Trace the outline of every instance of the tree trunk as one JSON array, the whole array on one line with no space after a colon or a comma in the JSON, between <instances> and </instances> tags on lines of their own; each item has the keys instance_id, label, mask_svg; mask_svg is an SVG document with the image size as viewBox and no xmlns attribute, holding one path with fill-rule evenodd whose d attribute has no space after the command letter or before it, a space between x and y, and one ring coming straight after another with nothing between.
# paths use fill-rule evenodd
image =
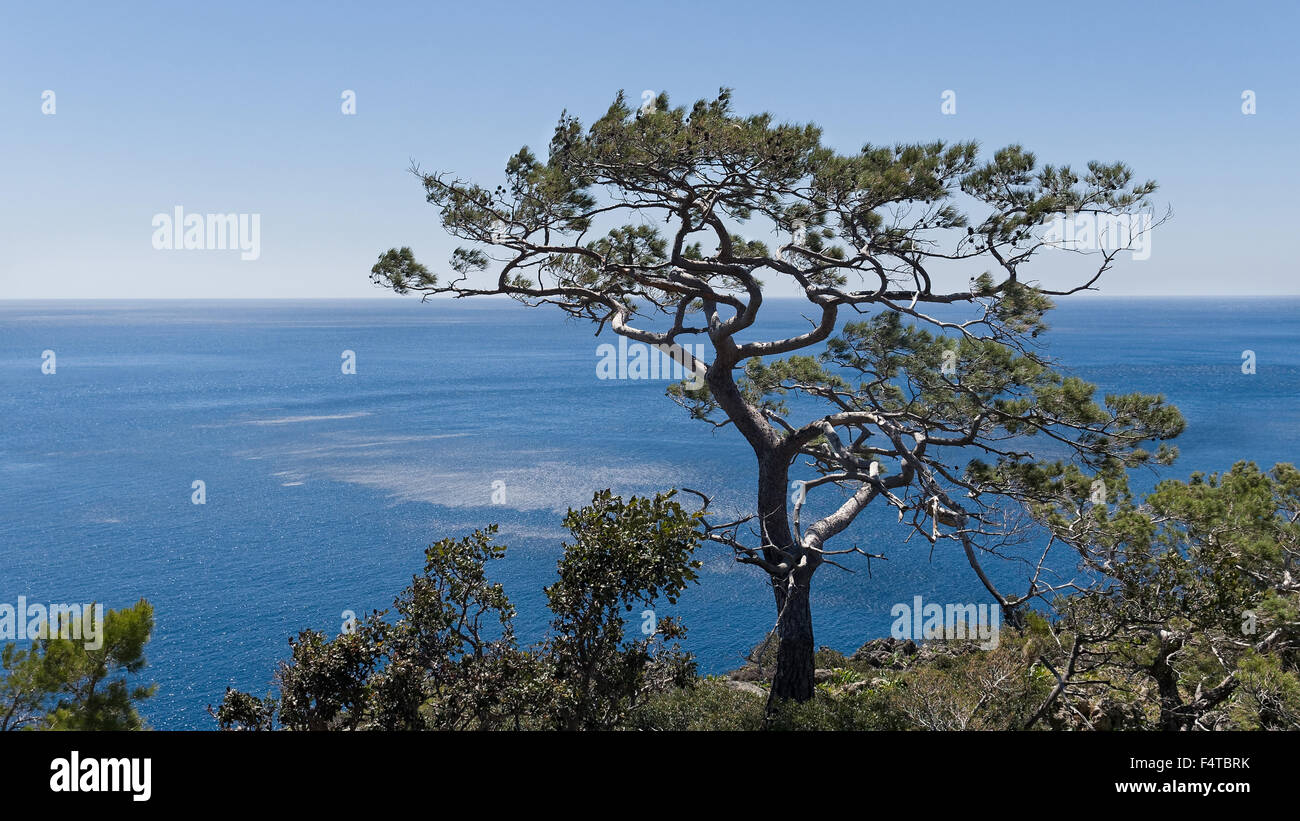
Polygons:
<instances>
[{"instance_id":1,"label":"tree trunk","mask_svg":"<svg viewBox=\"0 0 1300 821\"><path fill-rule=\"evenodd\" d=\"M705 376L714 397L750 443L758 462L757 511L764 548L763 557L771 565L783 565L788 569L784 575L773 574L772 583L778 619L777 636L779 640L776 668L768 703L769 714L777 702L785 700L806 701L812 698L814 681L814 642L808 586L821 557L807 557L792 531L787 507L790 493L789 469L798 449L782 442L781 437L767 425L759 411L746 403L731 376L734 359L727 359L727 352L734 353L734 344L727 340L714 339L719 354Z\"/></svg>"},{"instance_id":2,"label":"tree trunk","mask_svg":"<svg viewBox=\"0 0 1300 821\"><path fill-rule=\"evenodd\" d=\"M781 556L774 550L764 551L769 561L786 563L790 568L790 578L772 578L773 590L778 619L777 631L778 645L776 666L768 703L769 714L778 701L791 700L802 702L812 698L814 681L814 639L809 594L811 579L816 566L803 561L802 549L795 538L787 515L789 458L783 453L771 452L759 456L759 474L758 501L765 541L784 550L789 555Z\"/></svg>"},{"instance_id":3,"label":"tree trunk","mask_svg":"<svg viewBox=\"0 0 1300 821\"><path fill-rule=\"evenodd\" d=\"M779 640L776 667L768 702L769 714L779 701L790 700L801 702L811 699L814 692L814 639L808 585L806 580L786 589L783 596L784 602L777 633Z\"/></svg>"},{"instance_id":4,"label":"tree trunk","mask_svg":"<svg viewBox=\"0 0 1300 821\"><path fill-rule=\"evenodd\" d=\"M1179 691L1177 674L1169 662L1170 655L1182 647L1184 643L1161 630L1158 635L1160 646L1156 656L1148 670L1157 683L1160 705L1159 727L1164 731L1180 731L1188 729L1189 724L1182 697Z\"/></svg>"}]
</instances>

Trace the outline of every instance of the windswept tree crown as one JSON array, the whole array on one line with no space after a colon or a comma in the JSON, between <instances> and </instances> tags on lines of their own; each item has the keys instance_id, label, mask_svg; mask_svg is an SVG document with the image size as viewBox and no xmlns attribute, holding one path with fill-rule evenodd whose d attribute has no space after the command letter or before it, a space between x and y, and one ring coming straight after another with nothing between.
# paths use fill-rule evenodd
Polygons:
<instances>
[{"instance_id":1,"label":"windswept tree crown","mask_svg":"<svg viewBox=\"0 0 1300 821\"><path fill-rule=\"evenodd\" d=\"M437 278L407 247L386 251L372 270L372 280L395 291L457 296L506 295L529 305L549 304L634 340L663 346L706 336L713 352L703 388L673 387L674 397L696 417L739 429L758 455L759 499L754 516L712 527L710 537L731 547L740 561L764 567L778 588L799 583L838 552L824 546L877 497L928 539L959 541L981 579L1005 608L1048 592L1036 576L1022 597L1001 593L978 565L977 550L994 550L1022 528L1015 516L1065 502L1088 506L1088 489L1102 476L1122 488L1124 468L1174 457L1167 445L1152 452L1144 446L1179 434L1183 418L1158 395L1096 396L1091 384L1060 374L1036 346L1052 298L1093 288L1126 246L1066 248L1088 267L1075 281L1052 290L1024 277L1025 266L1053 242L1048 225L1063 216L1146 214L1156 184L1136 181L1126 165L1091 162L1084 171L1038 163L1033 154L1014 144L983 158L976 142L867 145L848 155L823 145L818 126L777 123L770 114L740 116L725 88L717 97L674 109L665 94L643 109L632 109L621 92L603 116L586 129L570 114L562 114L544 160L525 147L507 161L504 183L491 189L444 173L416 171L447 232L467 242L451 256L452 279ZM776 282L809 302L809 327L794 336L763 339L757 318ZM805 488L839 488L838 507L814 523L800 523L804 494L788 494L789 468L801 457L818 474Z\"/></svg>"}]
</instances>

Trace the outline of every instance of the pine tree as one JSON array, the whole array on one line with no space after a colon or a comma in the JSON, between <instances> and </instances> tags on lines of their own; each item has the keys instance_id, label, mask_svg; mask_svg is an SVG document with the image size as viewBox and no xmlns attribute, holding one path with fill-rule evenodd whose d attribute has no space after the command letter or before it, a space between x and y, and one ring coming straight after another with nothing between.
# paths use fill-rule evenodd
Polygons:
<instances>
[{"instance_id":1,"label":"pine tree","mask_svg":"<svg viewBox=\"0 0 1300 821\"><path fill-rule=\"evenodd\" d=\"M865 548L833 543L871 503L895 507L901 527L916 530L932 545L953 543L1007 614L1048 591L1036 577L1020 595L999 590L981 566L982 558L1025 532L1021 515L1052 480L1071 469L1101 482L1135 465L1172 459L1172 449L1144 447L1179 434L1183 418L1158 395L1096 396L1093 386L1059 373L1035 346L1054 298L1093 288L1124 247L1066 247L1059 256L1088 266L1080 278L1054 291L1025 278L1026 265L1060 242L1050 233L1061 218L1145 215L1155 183L1137 182L1124 164L1089 163L1085 172L1038 163L1033 154L1013 144L982 160L975 142L870 145L846 155L822 144L818 126L779 123L771 114L738 115L725 88L716 98L673 109L666 94L635 111L621 93L590 129L562 114L544 160L525 147L507 161L504 183L493 188L413 167L446 231L467 243L451 255L455 279L441 280L405 247L384 252L370 274L377 284L395 291L457 296L507 295L529 306L547 305L637 342L666 346L707 338L712 361L685 360L704 376L701 388L677 384L670 393L693 417L738 430L756 455L756 497L748 519L710 525L710 537L770 578L779 641L772 699L806 700L812 696L814 641L809 594L816 570L850 554L879 555L893 536ZM805 298L811 319L806 333L765 339L759 317L778 282ZM791 470L802 461L816 476L791 495ZM838 492L833 509L813 518L809 499Z\"/></svg>"}]
</instances>

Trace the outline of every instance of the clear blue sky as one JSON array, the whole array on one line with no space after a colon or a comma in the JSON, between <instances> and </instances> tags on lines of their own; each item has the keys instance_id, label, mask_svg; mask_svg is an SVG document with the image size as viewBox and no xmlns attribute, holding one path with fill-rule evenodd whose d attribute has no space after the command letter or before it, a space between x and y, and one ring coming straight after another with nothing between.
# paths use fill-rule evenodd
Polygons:
<instances>
[{"instance_id":1,"label":"clear blue sky","mask_svg":"<svg viewBox=\"0 0 1300 821\"><path fill-rule=\"evenodd\" d=\"M1293 250L1297 215L1300 61L1294 41L1300 17L1292 4L1108 3L574 3L248 3L11 3L0 18L0 298L91 297L340 297L377 295L366 276L380 250L410 244L424 261L442 270L451 244L406 168L411 160L495 183L506 157L524 143L543 149L561 109L591 121L618 91L666 90L680 103L732 86L739 111L769 110L782 120L819 122L830 144L849 152L866 142L975 138L989 148L1020 141L1045 161L1081 165L1089 159L1123 160L1163 184L1156 200L1172 205L1175 220L1156 235L1149 261L1124 263L1103 285L1110 294L1300 294ZM234 252L155 251L151 218L180 204L189 212L260 213L261 257L246 263ZM357 92L357 115L339 112L344 89ZM941 115L940 94L957 92L957 115ZM1244 89L1257 92L1257 114L1240 112ZM55 91L56 114L42 115L42 91Z\"/></svg>"}]
</instances>

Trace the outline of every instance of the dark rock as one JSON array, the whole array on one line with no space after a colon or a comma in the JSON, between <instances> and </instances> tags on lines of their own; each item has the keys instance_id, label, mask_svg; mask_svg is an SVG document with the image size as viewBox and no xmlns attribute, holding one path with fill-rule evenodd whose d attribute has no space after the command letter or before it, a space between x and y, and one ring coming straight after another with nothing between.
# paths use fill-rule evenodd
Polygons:
<instances>
[{"instance_id":1,"label":"dark rock","mask_svg":"<svg viewBox=\"0 0 1300 821\"><path fill-rule=\"evenodd\" d=\"M739 668L728 673L728 678L734 681L748 682L765 681L770 680L773 671L771 667L763 668L753 664L747 664Z\"/></svg>"},{"instance_id":2,"label":"dark rock","mask_svg":"<svg viewBox=\"0 0 1300 821\"><path fill-rule=\"evenodd\" d=\"M862 646L849 658L852 662L878 668L899 670L907 667L909 658L917 655L919 651L917 644L910 639L904 640L888 637L872 639Z\"/></svg>"}]
</instances>

